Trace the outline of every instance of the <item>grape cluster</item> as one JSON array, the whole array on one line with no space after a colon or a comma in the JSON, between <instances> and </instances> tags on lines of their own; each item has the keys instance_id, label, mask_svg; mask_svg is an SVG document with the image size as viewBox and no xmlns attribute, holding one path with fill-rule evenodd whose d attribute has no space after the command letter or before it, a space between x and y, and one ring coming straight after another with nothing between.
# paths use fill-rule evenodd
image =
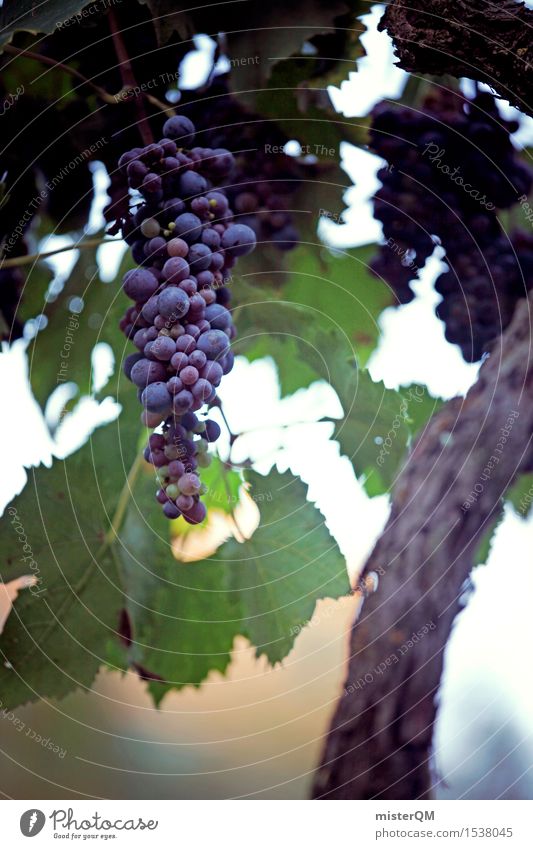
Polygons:
<instances>
[{"instance_id":1,"label":"grape cluster","mask_svg":"<svg viewBox=\"0 0 533 849\"><path fill-rule=\"evenodd\" d=\"M155 467L160 487L156 495L168 519L183 516L191 525L202 521L207 511L199 499L203 489L197 471L211 462L206 447L218 438L220 429L214 420L202 420L195 414L216 401L216 390L224 374L232 370L234 358L229 346L236 333L229 308L230 294L227 283L237 258L254 250L256 235L249 226L235 221L227 196L219 184L234 168L233 155L225 149L194 146L195 127L185 115L168 118L163 128L164 138L157 143L126 152L119 160L119 170L126 176L134 201L138 201L122 229L138 267L125 272L122 289L134 303L119 322L122 330L139 350L124 361L125 375L136 385L143 408L141 419L146 426L162 430L151 435L144 457Z\"/></svg>"},{"instance_id":2,"label":"grape cluster","mask_svg":"<svg viewBox=\"0 0 533 849\"><path fill-rule=\"evenodd\" d=\"M480 92L471 100L453 92L440 90L427 97L421 110L395 109L383 104L374 109L370 147L389 163L377 173L382 185L374 198L374 215L382 223L385 242L372 264L372 270L389 284L399 303L408 303L414 296L410 284L418 275L437 244L442 244L448 269L437 280L436 289L442 297L436 313L445 322L447 340L459 345L465 359L472 361L480 359L492 340L502 332L511 319L517 299L525 294L521 268L521 247L515 250L514 237L505 237L497 216L498 210L509 208L532 189L532 173L518 157L509 135L517 130L516 122L502 120L492 95Z\"/></svg>"}]
</instances>

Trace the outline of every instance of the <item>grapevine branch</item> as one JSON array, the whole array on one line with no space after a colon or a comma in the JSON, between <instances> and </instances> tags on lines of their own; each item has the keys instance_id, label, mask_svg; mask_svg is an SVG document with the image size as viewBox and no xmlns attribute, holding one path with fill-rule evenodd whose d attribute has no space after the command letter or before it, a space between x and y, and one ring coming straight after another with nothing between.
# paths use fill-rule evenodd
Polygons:
<instances>
[{"instance_id":1,"label":"grapevine branch","mask_svg":"<svg viewBox=\"0 0 533 849\"><path fill-rule=\"evenodd\" d=\"M70 76L89 86L102 101L110 105L114 105L127 102L128 98L111 94L103 88L95 83L73 67L42 54L10 45L5 45L3 51L14 56L23 56L60 70ZM171 107L152 95L146 92L141 92L141 96L145 97L151 104L165 114L174 116L175 112Z\"/></svg>"},{"instance_id":2,"label":"grapevine branch","mask_svg":"<svg viewBox=\"0 0 533 849\"><path fill-rule=\"evenodd\" d=\"M379 573L379 589L363 604L363 613L352 631L349 667L344 691L333 719L314 786L314 797L365 799L431 799L433 786L430 765L432 733L444 651L460 602L461 591L473 565L475 553L502 509L502 496L517 475L530 470L533 457L533 388L532 317L533 297L520 301L513 320L490 357L481 367L478 381L464 398L453 398L435 415L413 449L394 489L390 518L363 571ZM404 647L411 636L426 631L405 651Z\"/></svg>"},{"instance_id":3,"label":"grapevine branch","mask_svg":"<svg viewBox=\"0 0 533 849\"><path fill-rule=\"evenodd\" d=\"M500 0L494 3L483 0L435 0L428 4L426 0L391 0L379 24L381 30L386 30L393 40L400 66L410 72L437 75L448 74L457 77L466 77L488 84L513 105L526 114L533 115L533 104L531 100L533 68L533 11L515 0Z\"/></svg>"},{"instance_id":4,"label":"grapevine branch","mask_svg":"<svg viewBox=\"0 0 533 849\"><path fill-rule=\"evenodd\" d=\"M29 254L23 256L0 260L0 269L28 265L66 251L84 249L111 243L122 243L122 239L96 238L92 239L87 239L83 241L45 252Z\"/></svg>"},{"instance_id":5,"label":"grapevine branch","mask_svg":"<svg viewBox=\"0 0 533 849\"><path fill-rule=\"evenodd\" d=\"M109 24L117 57L119 62L119 66L124 88L128 90L138 88L129 56L116 15L113 9L110 9L108 13ZM146 146L154 141L142 99L137 98L135 106L137 115L138 126L144 145Z\"/></svg>"}]
</instances>

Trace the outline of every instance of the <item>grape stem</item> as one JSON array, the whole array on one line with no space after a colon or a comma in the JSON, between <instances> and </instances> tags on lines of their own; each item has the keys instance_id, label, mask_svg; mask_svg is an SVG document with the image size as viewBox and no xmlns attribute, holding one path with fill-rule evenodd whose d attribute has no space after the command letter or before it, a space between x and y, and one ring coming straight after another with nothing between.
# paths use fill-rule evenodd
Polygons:
<instances>
[{"instance_id":1,"label":"grape stem","mask_svg":"<svg viewBox=\"0 0 533 849\"><path fill-rule=\"evenodd\" d=\"M60 248L44 252L25 255L8 259L0 260L0 270L7 268L27 265L66 251L83 249L93 247L104 244L122 242L123 240L119 238L115 239L103 238L96 238L94 239L89 239Z\"/></svg>"},{"instance_id":2,"label":"grape stem","mask_svg":"<svg viewBox=\"0 0 533 849\"><path fill-rule=\"evenodd\" d=\"M211 404L212 407L217 407L220 411L221 416L228 432L230 444L230 450L239 435L233 433L226 417L220 398L217 397Z\"/></svg>"},{"instance_id":3,"label":"grape stem","mask_svg":"<svg viewBox=\"0 0 533 849\"><path fill-rule=\"evenodd\" d=\"M110 8L108 12L109 23L116 54L119 62L119 69L122 77L123 85L126 90L138 89L138 87L131 63L118 21L115 11ZM145 146L154 142L154 139L148 122L148 118L144 106L144 101L140 98L135 98L135 109L137 116L137 120L139 131Z\"/></svg>"},{"instance_id":4,"label":"grape stem","mask_svg":"<svg viewBox=\"0 0 533 849\"><path fill-rule=\"evenodd\" d=\"M103 547L112 546L118 535L121 526L127 509L134 484L143 463L143 455L139 453L134 460L120 494L115 512L111 521L110 527L105 537Z\"/></svg>"}]
</instances>

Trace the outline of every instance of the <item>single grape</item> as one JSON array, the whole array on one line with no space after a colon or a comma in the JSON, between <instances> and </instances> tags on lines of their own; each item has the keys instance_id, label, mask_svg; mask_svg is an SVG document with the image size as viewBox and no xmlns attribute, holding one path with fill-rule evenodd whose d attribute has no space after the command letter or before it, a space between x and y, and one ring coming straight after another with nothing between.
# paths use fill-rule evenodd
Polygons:
<instances>
[{"instance_id":1,"label":"single grape","mask_svg":"<svg viewBox=\"0 0 533 849\"><path fill-rule=\"evenodd\" d=\"M133 300L139 302L147 301L154 293L158 287L158 280L150 270L141 268L136 268L125 273L123 280L123 288L127 296Z\"/></svg>"},{"instance_id":2,"label":"single grape","mask_svg":"<svg viewBox=\"0 0 533 849\"><path fill-rule=\"evenodd\" d=\"M165 383L161 381L157 381L146 386L142 393L141 401L143 405L149 412L160 413L166 413L170 412L172 401L172 397L168 391Z\"/></svg>"},{"instance_id":3,"label":"single grape","mask_svg":"<svg viewBox=\"0 0 533 849\"><path fill-rule=\"evenodd\" d=\"M177 142L179 146L188 148L193 144L195 136L196 130L194 125L190 119L183 115L177 115L168 119L163 126L163 130L164 136L173 141Z\"/></svg>"},{"instance_id":4,"label":"single grape","mask_svg":"<svg viewBox=\"0 0 533 849\"><path fill-rule=\"evenodd\" d=\"M203 351L209 360L214 360L224 355L229 349L229 341L227 335L222 331L215 329L202 333L197 341L197 346L199 350Z\"/></svg>"},{"instance_id":5,"label":"single grape","mask_svg":"<svg viewBox=\"0 0 533 849\"><path fill-rule=\"evenodd\" d=\"M188 365L180 371L179 376L184 385L188 387L193 386L199 378L199 373L197 369L190 365Z\"/></svg>"},{"instance_id":6,"label":"single grape","mask_svg":"<svg viewBox=\"0 0 533 849\"><path fill-rule=\"evenodd\" d=\"M147 218L142 221L140 229L143 235L150 239L159 236L161 231L161 227L158 221L154 218Z\"/></svg>"},{"instance_id":7,"label":"single grape","mask_svg":"<svg viewBox=\"0 0 533 849\"><path fill-rule=\"evenodd\" d=\"M182 317L187 313L190 304L189 299L183 290L175 286L169 286L162 291L158 297L158 309L160 314L166 318L173 317L176 319Z\"/></svg>"},{"instance_id":8,"label":"single grape","mask_svg":"<svg viewBox=\"0 0 533 849\"><path fill-rule=\"evenodd\" d=\"M170 283L178 284L181 281L189 277L190 271L188 262L183 257L172 257L165 262L162 271L164 278Z\"/></svg>"},{"instance_id":9,"label":"single grape","mask_svg":"<svg viewBox=\"0 0 533 849\"><path fill-rule=\"evenodd\" d=\"M148 385L165 379L166 373L165 367L162 363L148 360L142 356L133 366L129 377L136 386L143 389Z\"/></svg>"},{"instance_id":10,"label":"single grape","mask_svg":"<svg viewBox=\"0 0 533 849\"><path fill-rule=\"evenodd\" d=\"M253 230L248 226L244 224L231 224L222 236L221 242L222 246L230 256L237 257L245 255L251 252L255 247L257 239Z\"/></svg>"},{"instance_id":11,"label":"single grape","mask_svg":"<svg viewBox=\"0 0 533 849\"><path fill-rule=\"evenodd\" d=\"M183 238L189 245L195 242L200 238L202 231L202 224L198 216L192 213L184 212L175 219L175 226L174 231L176 236Z\"/></svg>"},{"instance_id":12,"label":"single grape","mask_svg":"<svg viewBox=\"0 0 533 849\"><path fill-rule=\"evenodd\" d=\"M176 519L180 517L181 513L177 506L170 501L167 501L163 506L163 512L167 518L172 519Z\"/></svg>"},{"instance_id":13,"label":"single grape","mask_svg":"<svg viewBox=\"0 0 533 849\"><path fill-rule=\"evenodd\" d=\"M206 518L207 512L205 505L201 501L197 501L190 510L183 514L186 521L190 524L199 524ZM163 509L165 510L165 506Z\"/></svg>"},{"instance_id":14,"label":"single grape","mask_svg":"<svg viewBox=\"0 0 533 849\"><path fill-rule=\"evenodd\" d=\"M210 420L206 420L206 437L209 442L215 442L219 437L221 433L221 429L217 422Z\"/></svg>"},{"instance_id":15,"label":"single grape","mask_svg":"<svg viewBox=\"0 0 533 849\"><path fill-rule=\"evenodd\" d=\"M132 380L131 375L132 370L134 365L138 362L143 359L142 354L138 353L134 353L128 355L123 362L123 369L124 373L129 380Z\"/></svg>"},{"instance_id":16,"label":"single grape","mask_svg":"<svg viewBox=\"0 0 533 849\"><path fill-rule=\"evenodd\" d=\"M175 342L168 336L159 336L152 344L151 352L159 361L168 362L174 354L176 349Z\"/></svg>"},{"instance_id":17,"label":"single grape","mask_svg":"<svg viewBox=\"0 0 533 849\"><path fill-rule=\"evenodd\" d=\"M180 477L178 481L178 485L181 493L185 495L192 496L198 494L200 487L200 480L196 474L192 473L186 473Z\"/></svg>"}]
</instances>

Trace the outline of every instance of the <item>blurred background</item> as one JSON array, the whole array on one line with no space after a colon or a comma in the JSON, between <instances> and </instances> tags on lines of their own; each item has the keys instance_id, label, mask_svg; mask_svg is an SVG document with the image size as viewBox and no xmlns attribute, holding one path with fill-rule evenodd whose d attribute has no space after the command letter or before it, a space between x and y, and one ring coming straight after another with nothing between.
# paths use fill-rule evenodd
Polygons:
<instances>
[{"instance_id":1,"label":"blurred background","mask_svg":"<svg viewBox=\"0 0 533 849\"><path fill-rule=\"evenodd\" d=\"M225 677L213 672L202 686L168 694L156 710L139 676L102 670L89 693L78 692L59 702L38 703L0 714L0 792L7 798L306 798L331 716L342 688L350 628L355 614L355 600L321 601L285 661L272 669L242 637L235 640L232 665ZM509 508L496 534L487 563L476 570L447 650L434 745L434 769L440 798L533 798L533 692L529 651L532 640L532 522L521 519ZM317 420L336 413L338 401L332 388L321 382L280 401L275 363L268 358L250 364L240 357L220 392L233 432L249 432L239 443L243 458L250 455L259 471L266 472L274 463L301 476L347 559L353 582L387 519L388 498L369 499L356 480L349 460L340 456L337 443L329 441L332 427ZM432 284L441 263L433 257L416 286L418 298L408 305L384 312L381 343L368 364L373 378L393 387L417 381L426 385L432 396L446 398L465 393L476 378L478 365L466 365L457 349L445 342L441 323L435 318ZM117 416L116 404L83 399L59 427L53 444L38 405L31 398L28 381L27 340L21 339L0 358L0 380L3 390L0 495L3 507L24 486L29 468L75 450L99 422ZM395 67L389 38L375 28L383 9L376 5L365 18L367 56L359 61L359 71L330 93L337 111L348 116L363 116L382 98L400 96L407 75ZM379 185L376 176L381 160L346 144L342 151L344 167L355 185L347 194L349 211L342 225L323 220L320 235L337 247L364 245L381 237L368 200ZM197 53L181 68L183 84L200 76L214 45L207 36L197 38ZM95 165L93 176L98 190L87 231L100 229L107 182L106 170ZM117 245L99 251L100 277L112 281L124 250ZM111 365L104 345L94 356L96 380L106 381ZM524 146L533 143L533 121L516 113L521 124L515 139ZM69 272L76 251L54 257L52 264L58 279ZM53 419L64 406L69 386L58 388L46 414ZM40 248L58 247L63 237L53 235ZM502 104L504 115L515 112Z\"/></svg>"}]
</instances>

